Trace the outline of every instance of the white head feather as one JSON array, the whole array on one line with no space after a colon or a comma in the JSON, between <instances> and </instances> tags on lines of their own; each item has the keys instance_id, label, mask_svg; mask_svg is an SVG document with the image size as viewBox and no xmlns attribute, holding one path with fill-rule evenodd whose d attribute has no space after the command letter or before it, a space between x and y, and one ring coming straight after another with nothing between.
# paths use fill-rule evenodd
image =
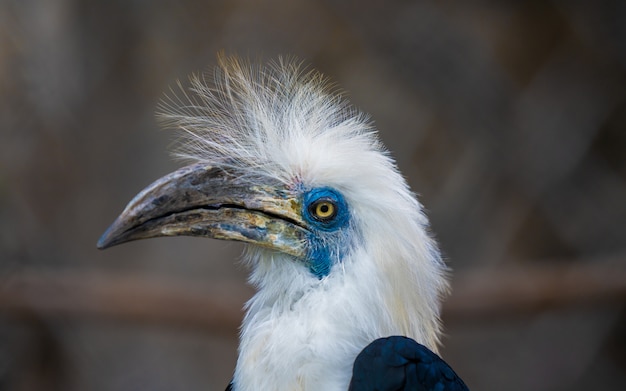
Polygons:
<instances>
[{"instance_id":1,"label":"white head feather","mask_svg":"<svg viewBox=\"0 0 626 391\"><path fill-rule=\"evenodd\" d=\"M368 118L355 109L317 72L304 72L297 62L282 59L265 67L253 67L234 58L220 57L212 84L197 76L191 78L191 87L181 99L171 98L163 107L166 122L184 131L185 139L180 155L201 162L233 166L249 174L252 180L277 179L288 187L303 184L308 187L329 186L341 192L350 207L352 223L360 233L359 243L322 279L312 276L309 270L287 256L251 246L243 257L252 265L251 281L259 292L250 300L241 333L240 355L234 377L236 390L346 390L353 362L359 351L376 338L392 335L407 335L436 351L440 332L439 316L441 296L447 291L445 268L436 245L427 232L428 222L419 203L380 142Z\"/></svg>"}]
</instances>

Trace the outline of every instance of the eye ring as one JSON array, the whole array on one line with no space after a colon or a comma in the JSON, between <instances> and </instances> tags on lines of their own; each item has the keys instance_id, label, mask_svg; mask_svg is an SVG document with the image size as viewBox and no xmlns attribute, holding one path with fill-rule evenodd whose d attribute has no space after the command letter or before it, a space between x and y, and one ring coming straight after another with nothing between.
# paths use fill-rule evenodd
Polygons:
<instances>
[{"instance_id":1,"label":"eye ring","mask_svg":"<svg viewBox=\"0 0 626 391\"><path fill-rule=\"evenodd\" d=\"M311 216L316 220L322 222L328 222L334 219L337 215L337 206L334 200L327 198L321 198L310 204L308 209Z\"/></svg>"}]
</instances>

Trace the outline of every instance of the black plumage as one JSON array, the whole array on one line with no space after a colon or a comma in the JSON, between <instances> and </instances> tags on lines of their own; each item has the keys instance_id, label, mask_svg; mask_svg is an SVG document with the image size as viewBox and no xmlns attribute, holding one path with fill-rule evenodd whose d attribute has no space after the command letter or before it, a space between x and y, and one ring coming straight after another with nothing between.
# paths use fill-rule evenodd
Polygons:
<instances>
[{"instance_id":1,"label":"black plumage","mask_svg":"<svg viewBox=\"0 0 626 391\"><path fill-rule=\"evenodd\" d=\"M353 375L348 391L470 391L466 385L444 360L426 347L409 338L398 336L393 336L386 338L380 338L368 345L356 358L353 369Z\"/></svg>"}]
</instances>

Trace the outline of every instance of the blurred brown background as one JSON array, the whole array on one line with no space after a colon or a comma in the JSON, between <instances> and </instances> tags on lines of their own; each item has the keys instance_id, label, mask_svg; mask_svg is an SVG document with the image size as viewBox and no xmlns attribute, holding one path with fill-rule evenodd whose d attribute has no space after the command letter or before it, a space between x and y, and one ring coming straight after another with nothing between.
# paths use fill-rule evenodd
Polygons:
<instances>
[{"instance_id":1,"label":"blurred brown background","mask_svg":"<svg viewBox=\"0 0 626 391\"><path fill-rule=\"evenodd\" d=\"M238 244L190 238L176 238L137 242L102 252L95 250L96 240L138 190L180 165L167 156L172 132L158 131L153 112L163 93L179 79L213 66L218 51L268 59L292 53L326 74L348 92L354 104L372 115L384 140L428 210L434 230L454 271L453 292L444 309L446 332L442 353L473 390L551 390L626 389L626 1L525 1L473 2L226 0L211 1L121 0L3 0L0 4L0 390L223 390L234 368L241 303L252 293L245 285L246 271L234 261L242 249Z\"/></svg>"}]
</instances>

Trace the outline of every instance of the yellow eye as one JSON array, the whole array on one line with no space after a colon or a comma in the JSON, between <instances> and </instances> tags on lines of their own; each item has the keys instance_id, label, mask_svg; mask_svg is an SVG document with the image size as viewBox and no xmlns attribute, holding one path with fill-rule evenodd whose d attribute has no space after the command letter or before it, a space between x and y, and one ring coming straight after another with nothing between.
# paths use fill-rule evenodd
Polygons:
<instances>
[{"instance_id":1,"label":"yellow eye","mask_svg":"<svg viewBox=\"0 0 626 391\"><path fill-rule=\"evenodd\" d=\"M313 218L320 221L326 222L331 220L335 217L337 213L337 209L333 201L326 199L320 199L310 205L309 210Z\"/></svg>"},{"instance_id":2,"label":"yellow eye","mask_svg":"<svg viewBox=\"0 0 626 391\"><path fill-rule=\"evenodd\" d=\"M330 217L334 214L335 210L335 206L331 203L327 201L324 201L317 203L315 207L315 215L320 218L325 219Z\"/></svg>"}]
</instances>

